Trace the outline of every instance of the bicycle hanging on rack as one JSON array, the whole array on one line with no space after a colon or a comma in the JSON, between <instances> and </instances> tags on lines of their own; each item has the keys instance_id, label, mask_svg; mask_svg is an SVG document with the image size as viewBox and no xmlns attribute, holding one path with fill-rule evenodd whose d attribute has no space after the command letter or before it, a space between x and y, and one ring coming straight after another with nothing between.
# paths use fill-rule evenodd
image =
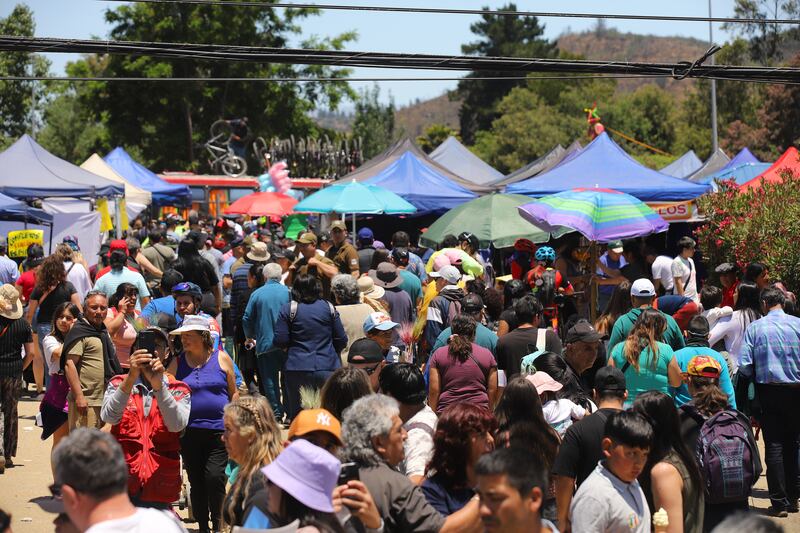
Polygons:
<instances>
[{"instance_id":1,"label":"bicycle hanging on rack","mask_svg":"<svg viewBox=\"0 0 800 533\"><path fill-rule=\"evenodd\" d=\"M208 155L208 163L212 170L216 172L220 172L230 177L239 177L247 173L247 163L245 159L236 154L231 146L231 142L233 135L233 129L230 121L222 120L218 120L212 124L210 129L211 137L204 145Z\"/></svg>"}]
</instances>

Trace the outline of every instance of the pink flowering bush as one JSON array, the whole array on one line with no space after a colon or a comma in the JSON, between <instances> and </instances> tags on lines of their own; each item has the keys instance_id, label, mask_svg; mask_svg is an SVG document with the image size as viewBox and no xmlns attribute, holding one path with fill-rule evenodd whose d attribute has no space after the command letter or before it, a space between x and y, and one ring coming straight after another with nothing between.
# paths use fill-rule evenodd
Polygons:
<instances>
[{"instance_id":1,"label":"pink flowering bush","mask_svg":"<svg viewBox=\"0 0 800 533\"><path fill-rule=\"evenodd\" d=\"M732 180L721 183L718 192L706 195L698 199L698 207L707 220L694 231L704 256L710 265L717 265L723 262L733 262L741 268L753 261L763 262L769 267L771 279L782 279L792 291L800 290L800 178L787 171L780 183L763 183L759 186L742 192Z\"/></svg>"}]
</instances>

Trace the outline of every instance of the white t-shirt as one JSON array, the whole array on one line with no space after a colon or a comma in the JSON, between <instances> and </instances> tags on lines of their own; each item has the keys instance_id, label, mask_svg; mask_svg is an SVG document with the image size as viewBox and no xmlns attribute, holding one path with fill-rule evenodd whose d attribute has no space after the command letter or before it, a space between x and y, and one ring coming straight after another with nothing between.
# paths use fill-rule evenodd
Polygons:
<instances>
[{"instance_id":1,"label":"white t-shirt","mask_svg":"<svg viewBox=\"0 0 800 533\"><path fill-rule=\"evenodd\" d=\"M85 267L79 263L74 263L70 261L65 261L64 265L67 272L67 281L71 282L75 288L79 296L81 301L83 301L86 295L92 288L92 281L90 276Z\"/></svg>"},{"instance_id":2,"label":"white t-shirt","mask_svg":"<svg viewBox=\"0 0 800 533\"><path fill-rule=\"evenodd\" d=\"M561 399L548 402L543 405L543 412L545 420L562 436L571 425L575 421L582 419L586 414L586 410L582 407L567 399Z\"/></svg>"},{"instance_id":3,"label":"white t-shirt","mask_svg":"<svg viewBox=\"0 0 800 533\"><path fill-rule=\"evenodd\" d=\"M664 289L669 292L674 288L674 282L671 269L673 259L668 256L661 255L656 258L651 267L652 276L653 280L659 280Z\"/></svg>"},{"instance_id":4,"label":"white t-shirt","mask_svg":"<svg viewBox=\"0 0 800 533\"><path fill-rule=\"evenodd\" d=\"M54 351L62 346L62 343L52 335L46 335L42 341L42 346L45 360L47 364L49 374L53 375L58 373L60 369L60 358L56 358L55 361L52 361L52 355Z\"/></svg>"},{"instance_id":5,"label":"white t-shirt","mask_svg":"<svg viewBox=\"0 0 800 533\"><path fill-rule=\"evenodd\" d=\"M174 515L165 511L152 509L138 508L134 514L125 518L110 520L98 523L86 530L87 533L186 533L186 530Z\"/></svg>"},{"instance_id":6,"label":"white t-shirt","mask_svg":"<svg viewBox=\"0 0 800 533\"><path fill-rule=\"evenodd\" d=\"M699 296L697 290L697 282L696 284L697 275L694 263L692 258L684 258L678 255L673 261L671 266L672 278L681 278L684 288L683 295L699 304Z\"/></svg>"},{"instance_id":7,"label":"white t-shirt","mask_svg":"<svg viewBox=\"0 0 800 533\"><path fill-rule=\"evenodd\" d=\"M433 454L433 436L435 432L437 421L437 414L427 405L406 422L403 427L407 431L408 437L404 444L405 458L400 467L400 471L407 476L418 475L424 475L426 466Z\"/></svg>"}]
</instances>

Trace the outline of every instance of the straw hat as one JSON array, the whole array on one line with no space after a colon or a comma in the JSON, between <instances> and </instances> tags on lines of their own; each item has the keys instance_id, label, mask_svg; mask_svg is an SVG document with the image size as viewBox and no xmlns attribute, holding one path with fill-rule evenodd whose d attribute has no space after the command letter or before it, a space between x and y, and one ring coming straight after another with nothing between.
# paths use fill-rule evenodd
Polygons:
<instances>
[{"instance_id":1,"label":"straw hat","mask_svg":"<svg viewBox=\"0 0 800 533\"><path fill-rule=\"evenodd\" d=\"M19 298L19 293L13 285L7 284L3 284L0 288L0 316L13 320L21 318L23 314L22 305Z\"/></svg>"},{"instance_id":2,"label":"straw hat","mask_svg":"<svg viewBox=\"0 0 800 533\"><path fill-rule=\"evenodd\" d=\"M383 287L376 286L373 279L368 276L363 276L357 279L357 284L360 292L363 296L375 299L379 299L383 297L385 293Z\"/></svg>"}]
</instances>

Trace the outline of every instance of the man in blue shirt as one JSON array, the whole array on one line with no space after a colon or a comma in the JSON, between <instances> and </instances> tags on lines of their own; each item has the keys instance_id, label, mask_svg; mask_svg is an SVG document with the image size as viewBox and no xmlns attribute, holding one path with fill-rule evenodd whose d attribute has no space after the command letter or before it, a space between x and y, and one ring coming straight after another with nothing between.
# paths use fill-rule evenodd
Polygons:
<instances>
[{"instance_id":1,"label":"man in blue shirt","mask_svg":"<svg viewBox=\"0 0 800 533\"><path fill-rule=\"evenodd\" d=\"M184 280L181 273L173 269L164 272L160 284L160 292L166 296L154 299L147 304L142 311L142 318L153 324L158 324L162 314L177 324L180 320L175 308L175 299L171 292L172 288Z\"/></svg>"},{"instance_id":2,"label":"man in blue shirt","mask_svg":"<svg viewBox=\"0 0 800 533\"><path fill-rule=\"evenodd\" d=\"M736 409L735 395L727 364L723 356L718 352L709 347L708 339L710 330L708 322L705 317L697 315L690 320L685 331L686 347L675 352L675 358L681 370L685 375L688 369L688 365L692 358L703 355L715 359L722 368L719 379L719 387L728 397L730 408ZM669 387L677 407L689 402L691 398L686 383L682 383L679 388Z\"/></svg>"},{"instance_id":3,"label":"man in blue shirt","mask_svg":"<svg viewBox=\"0 0 800 533\"><path fill-rule=\"evenodd\" d=\"M276 263L268 263L263 269L266 284L252 292L243 316L242 324L248 345L255 345L259 376L263 391L268 400L277 419L281 420L283 416L283 407L281 401L279 371L283 363L284 353L282 349L273 347L274 335L274 329L281 307L290 300L288 289L280 283L282 275L282 268Z\"/></svg>"},{"instance_id":4,"label":"man in blue shirt","mask_svg":"<svg viewBox=\"0 0 800 533\"><path fill-rule=\"evenodd\" d=\"M798 443L800 439L800 412L797 408L800 403L800 319L784 313L785 295L779 288L769 287L762 291L760 298L765 316L749 324L743 339L739 356L739 373L755 382L757 395L763 411L760 420L764 435L768 487L771 501L770 514L784 518L788 512L798 512L798 498L800 494L798 454Z\"/></svg>"},{"instance_id":5,"label":"man in blue shirt","mask_svg":"<svg viewBox=\"0 0 800 533\"><path fill-rule=\"evenodd\" d=\"M18 266L15 261L7 257L7 240L0 236L0 284L9 284L14 285L20 274Z\"/></svg>"}]
</instances>

